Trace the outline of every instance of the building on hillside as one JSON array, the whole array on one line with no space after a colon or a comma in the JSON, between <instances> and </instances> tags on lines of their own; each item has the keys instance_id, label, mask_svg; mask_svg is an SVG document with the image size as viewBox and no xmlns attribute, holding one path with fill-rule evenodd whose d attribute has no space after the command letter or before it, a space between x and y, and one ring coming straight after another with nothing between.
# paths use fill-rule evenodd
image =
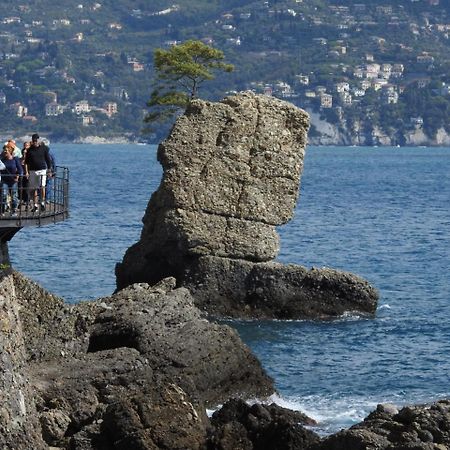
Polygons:
<instances>
[{"instance_id":1,"label":"building on hillside","mask_svg":"<svg viewBox=\"0 0 450 450\"><path fill-rule=\"evenodd\" d=\"M292 88L288 83L283 81L280 81L275 84L275 90L276 94L284 98L292 97L294 93L294 92Z\"/></svg>"},{"instance_id":2,"label":"building on hillside","mask_svg":"<svg viewBox=\"0 0 450 450\"><path fill-rule=\"evenodd\" d=\"M376 91L380 90L384 86L388 84L388 82L387 80L382 78L378 78L378 79L373 80L372 84L372 88Z\"/></svg>"},{"instance_id":3,"label":"building on hillside","mask_svg":"<svg viewBox=\"0 0 450 450\"><path fill-rule=\"evenodd\" d=\"M380 75L382 78L389 79L391 76L393 67L392 64L386 63L387 64L382 64L381 67Z\"/></svg>"},{"instance_id":4,"label":"building on hillside","mask_svg":"<svg viewBox=\"0 0 450 450\"><path fill-rule=\"evenodd\" d=\"M9 104L9 108L12 114L16 115L18 117L23 117L27 115L28 115L28 111L27 107L23 106L20 102L17 102L10 105Z\"/></svg>"},{"instance_id":5,"label":"building on hillside","mask_svg":"<svg viewBox=\"0 0 450 450\"><path fill-rule=\"evenodd\" d=\"M90 112L91 111L91 107L89 105L88 101L84 100L80 101L79 101L74 104L73 110L77 115Z\"/></svg>"},{"instance_id":6,"label":"building on hillside","mask_svg":"<svg viewBox=\"0 0 450 450\"><path fill-rule=\"evenodd\" d=\"M5 104L6 102L6 96L4 92L2 91L0 91L0 104Z\"/></svg>"},{"instance_id":7,"label":"building on hillside","mask_svg":"<svg viewBox=\"0 0 450 450\"><path fill-rule=\"evenodd\" d=\"M268 96L272 96L273 94L273 90L272 86L266 85L268 86L264 86L263 91L264 95Z\"/></svg>"},{"instance_id":8,"label":"building on hillside","mask_svg":"<svg viewBox=\"0 0 450 450\"><path fill-rule=\"evenodd\" d=\"M339 82L335 84L335 88L336 92L340 93L347 92L350 90L350 86L348 82Z\"/></svg>"},{"instance_id":9,"label":"building on hillside","mask_svg":"<svg viewBox=\"0 0 450 450\"><path fill-rule=\"evenodd\" d=\"M91 116L87 116L83 115L80 117L81 123L84 126L88 126L94 123L94 118Z\"/></svg>"},{"instance_id":10,"label":"building on hillside","mask_svg":"<svg viewBox=\"0 0 450 450\"><path fill-rule=\"evenodd\" d=\"M353 88L352 91L352 95L355 97L361 97L365 96L365 90L361 88Z\"/></svg>"},{"instance_id":11,"label":"building on hillside","mask_svg":"<svg viewBox=\"0 0 450 450\"><path fill-rule=\"evenodd\" d=\"M360 79L364 78L364 71L362 67L356 67L353 72L353 76Z\"/></svg>"},{"instance_id":12,"label":"building on hillside","mask_svg":"<svg viewBox=\"0 0 450 450\"><path fill-rule=\"evenodd\" d=\"M308 86L309 84L309 76L307 75L300 74L295 76L296 81L301 85Z\"/></svg>"},{"instance_id":13,"label":"building on hillside","mask_svg":"<svg viewBox=\"0 0 450 450\"><path fill-rule=\"evenodd\" d=\"M110 117L117 113L118 111L117 103L115 102L106 102L104 105L104 109L108 117Z\"/></svg>"},{"instance_id":14,"label":"building on hillside","mask_svg":"<svg viewBox=\"0 0 450 450\"><path fill-rule=\"evenodd\" d=\"M381 97L383 103L386 104L396 104L398 103L399 95L394 86L392 85L387 85L383 87Z\"/></svg>"},{"instance_id":15,"label":"building on hillside","mask_svg":"<svg viewBox=\"0 0 450 450\"><path fill-rule=\"evenodd\" d=\"M333 104L333 99L332 95L325 93L321 93L320 98L320 107L325 108L332 108Z\"/></svg>"},{"instance_id":16,"label":"building on hillside","mask_svg":"<svg viewBox=\"0 0 450 450\"><path fill-rule=\"evenodd\" d=\"M392 68L391 77L396 78L400 78L403 76L404 70L404 65L402 64L397 63L392 66Z\"/></svg>"},{"instance_id":17,"label":"building on hillside","mask_svg":"<svg viewBox=\"0 0 450 450\"><path fill-rule=\"evenodd\" d=\"M366 64L364 74L366 79L373 79L378 78L380 71L381 67L380 64L374 63L370 64Z\"/></svg>"},{"instance_id":18,"label":"building on hillside","mask_svg":"<svg viewBox=\"0 0 450 450\"><path fill-rule=\"evenodd\" d=\"M134 72L144 71L144 64L141 63L136 60L131 60L127 63L130 65Z\"/></svg>"},{"instance_id":19,"label":"building on hillside","mask_svg":"<svg viewBox=\"0 0 450 450\"><path fill-rule=\"evenodd\" d=\"M48 116L57 116L63 114L64 110L63 106L59 104L56 102L52 102L45 105L45 115Z\"/></svg>"},{"instance_id":20,"label":"building on hillside","mask_svg":"<svg viewBox=\"0 0 450 450\"><path fill-rule=\"evenodd\" d=\"M117 98L124 100L128 100L129 99L129 95L127 91L124 88L120 87L113 87L112 91L112 95Z\"/></svg>"},{"instance_id":21,"label":"building on hillside","mask_svg":"<svg viewBox=\"0 0 450 450\"><path fill-rule=\"evenodd\" d=\"M344 91L340 93L340 97L341 101L344 106L351 106L353 101L352 96L349 92L345 91Z\"/></svg>"},{"instance_id":22,"label":"building on hillside","mask_svg":"<svg viewBox=\"0 0 450 450\"><path fill-rule=\"evenodd\" d=\"M372 86L372 82L369 80L362 80L359 84L360 86L364 91L368 89Z\"/></svg>"},{"instance_id":23,"label":"building on hillside","mask_svg":"<svg viewBox=\"0 0 450 450\"><path fill-rule=\"evenodd\" d=\"M418 64L433 64L435 59L434 58L434 57L426 53L425 53L421 55L418 55L416 59Z\"/></svg>"},{"instance_id":24,"label":"building on hillside","mask_svg":"<svg viewBox=\"0 0 450 450\"><path fill-rule=\"evenodd\" d=\"M315 91L317 95L319 95L325 93L326 93L326 87L321 85L319 85L315 87Z\"/></svg>"}]
</instances>

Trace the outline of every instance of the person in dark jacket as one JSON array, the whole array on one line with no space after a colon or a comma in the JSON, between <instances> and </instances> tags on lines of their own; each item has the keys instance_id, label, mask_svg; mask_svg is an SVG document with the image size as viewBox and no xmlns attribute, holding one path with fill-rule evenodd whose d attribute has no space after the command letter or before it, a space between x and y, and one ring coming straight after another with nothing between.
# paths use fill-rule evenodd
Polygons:
<instances>
[{"instance_id":1,"label":"person in dark jacket","mask_svg":"<svg viewBox=\"0 0 450 450\"><path fill-rule=\"evenodd\" d=\"M40 197L40 206L42 211L44 211L46 207L45 202L45 190L47 178L47 174L51 174L52 163L49 154L49 149L45 144L39 141L39 134L32 134L32 143L28 150L24 161L25 169L25 175L28 179L29 189L30 196L34 199L34 205L33 212L38 211L38 192Z\"/></svg>"},{"instance_id":2,"label":"person in dark jacket","mask_svg":"<svg viewBox=\"0 0 450 450\"><path fill-rule=\"evenodd\" d=\"M16 215L18 203L17 188L19 177L21 177L23 173L20 161L13 153L13 149L7 146L4 146L0 157L1 161L5 167L4 169L0 171L1 175L1 200L0 211L3 213L10 210L12 214Z\"/></svg>"}]
</instances>

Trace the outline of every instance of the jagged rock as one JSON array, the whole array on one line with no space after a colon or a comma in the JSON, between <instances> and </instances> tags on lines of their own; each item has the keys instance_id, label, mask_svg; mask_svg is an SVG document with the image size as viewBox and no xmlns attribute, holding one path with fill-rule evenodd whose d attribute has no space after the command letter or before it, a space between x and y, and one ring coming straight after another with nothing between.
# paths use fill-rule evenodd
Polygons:
<instances>
[{"instance_id":1,"label":"jagged rock","mask_svg":"<svg viewBox=\"0 0 450 450\"><path fill-rule=\"evenodd\" d=\"M0 441L5 447L21 450L54 447L74 450L139 449L205 449L209 421L204 406L220 404L233 396L264 397L274 392L272 380L266 375L258 361L230 327L211 323L203 319L186 288L175 288L175 279L166 279L153 287L144 283L132 285L112 296L70 306L17 273L9 273L0 281L0 305L3 309L0 338L3 371L0 375L0 390L2 394L2 418L0 422Z\"/></svg>"},{"instance_id":2,"label":"jagged rock","mask_svg":"<svg viewBox=\"0 0 450 450\"><path fill-rule=\"evenodd\" d=\"M220 317L313 318L335 316L353 310L371 314L375 312L378 294L367 282L349 273L318 269L308 272L305 268L272 263L279 250L279 238L275 228L291 219L298 196L309 121L308 114L291 104L274 98L246 92L231 96L218 103L195 100L183 116L178 119L169 136L158 148L158 158L164 170L161 184L150 200L143 220L144 225L140 241L128 249L122 262L116 268L118 290L135 282L155 283L168 276L175 276L179 286L188 287L201 310Z\"/></svg>"},{"instance_id":3,"label":"jagged rock","mask_svg":"<svg viewBox=\"0 0 450 450\"><path fill-rule=\"evenodd\" d=\"M4 449L25 450L32 448L37 450L46 448L45 442L43 441L33 399L33 394L29 384L26 352L24 340L25 331L19 318L19 305L16 299L16 291L10 270L0 270L0 396L1 400L0 409L0 448Z\"/></svg>"},{"instance_id":4,"label":"jagged rock","mask_svg":"<svg viewBox=\"0 0 450 450\"><path fill-rule=\"evenodd\" d=\"M240 449L245 450L305 450L315 443L319 442L319 437L313 432L307 429L302 425L311 425L316 423L303 414L288 410L274 404L268 405L255 404L250 406L241 400L230 400L218 411L214 413L211 420L212 428L209 439L211 447L215 449L228 450Z\"/></svg>"},{"instance_id":5,"label":"jagged rock","mask_svg":"<svg viewBox=\"0 0 450 450\"><path fill-rule=\"evenodd\" d=\"M432 404L403 407L399 412L394 408L381 405L362 422L325 439L320 443L311 447L311 450L348 450L371 449L386 450L403 449L426 450L442 450L450 448L450 400L443 400Z\"/></svg>"},{"instance_id":6,"label":"jagged rock","mask_svg":"<svg viewBox=\"0 0 450 450\"><path fill-rule=\"evenodd\" d=\"M45 441L49 444L57 443L62 439L63 439L71 421L70 417L62 411L57 409L45 411L40 414L40 421L42 430L42 434Z\"/></svg>"}]
</instances>

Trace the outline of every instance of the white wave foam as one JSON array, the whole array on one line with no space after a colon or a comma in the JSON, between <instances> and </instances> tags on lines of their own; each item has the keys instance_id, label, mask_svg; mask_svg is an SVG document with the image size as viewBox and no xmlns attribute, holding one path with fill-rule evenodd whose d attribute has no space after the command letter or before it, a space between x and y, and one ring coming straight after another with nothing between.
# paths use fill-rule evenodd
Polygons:
<instances>
[{"instance_id":1,"label":"white wave foam","mask_svg":"<svg viewBox=\"0 0 450 450\"><path fill-rule=\"evenodd\" d=\"M280 406L293 410L302 412L316 421L317 425L309 428L322 435L327 435L348 427L363 420L370 412L374 410L379 403L387 403L389 400L376 400L362 397L352 396L346 396L338 397L334 395L326 396L311 395L300 398L296 397L287 398L277 395L273 395L264 403L273 402Z\"/></svg>"},{"instance_id":2,"label":"white wave foam","mask_svg":"<svg viewBox=\"0 0 450 450\"><path fill-rule=\"evenodd\" d=\"M379 306L378 309L379 310L386 309L390 309L388 310L392 309L390 305L388 304L383 304Z\"/></svg>"}]
</instances>

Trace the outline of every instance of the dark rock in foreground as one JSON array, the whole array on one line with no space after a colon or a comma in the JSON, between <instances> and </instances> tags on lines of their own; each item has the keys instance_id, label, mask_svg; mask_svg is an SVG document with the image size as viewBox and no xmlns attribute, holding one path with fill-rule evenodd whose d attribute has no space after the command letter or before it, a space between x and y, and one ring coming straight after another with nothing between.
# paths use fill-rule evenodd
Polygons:
<instances>
[{"instance_id":1,"label":"dark rock in foreground","mask_svg":"<svg viewBox=\"0 0 450 450\"><path fill-rule=\"evenodd\" d=\"M376 411L372 412L363 422L352 427L348 430L344 430L325 439L321 443L312 446L310 450L357 450L361 449L394 450L448 450L450 446L450 400L444 400L429 405L409 406L397 411L395 407L383 405L379 405Z\"/></svg>"},{"instance_id":2,"label":"dark rock in foreground","mask_svg":"<svg viewBox=\"0 0 450 450\"><path fill-rule=\"evenodd\" d=\"M0 446L5 449L24 450L64 449L71 450L140 450L169 449L215 450L392 450L396 449L441 450L450 448L450 401L441 401L431 405L406 407L399 411L391 405L380 406L363 422L324 439L314 433L314 422L303 414L274 405L248 404L234 397L264 397L273 392L272 382L253 355L230 327L208 323L194 305L187 289L174 289L175 279L166 279L157 285L135 284L110 297L69 306L18 273L4 272L0 282L0 353L2 364L0 375ZM227 402L208 419L205 406Z\"/></svg>"},{"instance_id":3,"label":"dark rock in foreground","mask_svg":"<svg viewBox=\"0 0 450 450\"><path fill-rule=\"evenodd\" d=\"M116 268L118 290L137 282L155 283L166 277L175 276L178 286L189 287L197 306L214 316L227 317L257 317L294 319L339 316L348 310L371 314L375 312L378 294L367 282L353 275L328 269L315 269L309 272L298 266L284 266L273 262L279 251L279 238L275 228L292 219L297 200L309 125L309 115L292 104L273 98L247 92L231 96L218 103L195 100L177 121L169 136L158 148L158 159L165 170L158 190L151 197L143 220L144 225L140 241L128 249L122 262Z\"/></svg>"},{"instance_id":4,"label":"dark rock in foreground","mask_svg":"<svg viewBox=\"0 0 450 450\"><path fill-rule=\"evenodd\" d=\"M272 381L264 372L259 362L242 342L235 331L227 326L210 323L202 318L188 291L183 288L175 289L175 279L167 279L155 286L136 284L110 297L70 306L19 274L15 273L4 276L0 283L0 292L4 299L3 329L1 333L3 372L0 376L3 412L0 422L0 440L2 448L35 449L54 447L76 449L205 449L209 421L204 406L220 404L232 397L265 397L274 392Z\"/></svg>"},{"instance_id":5,"label":"dark rock in foreground","mask_svg":"<svg viewBox=\"0 0 450 450\"><path fill-rule=\"evenodd\" d=\"M256 449L265 450L301 450L309 448L313 444L319 442L319 436L302 426L316 423L303 414L285 409L274 404L268 405L255 404L250 406L241 400L231 400L224 405L222 409L215 413L211 420L213 431L209 439L211 448L226 450L233 450L237 449L248 450Z\"/></svg>"}]
</instances>

